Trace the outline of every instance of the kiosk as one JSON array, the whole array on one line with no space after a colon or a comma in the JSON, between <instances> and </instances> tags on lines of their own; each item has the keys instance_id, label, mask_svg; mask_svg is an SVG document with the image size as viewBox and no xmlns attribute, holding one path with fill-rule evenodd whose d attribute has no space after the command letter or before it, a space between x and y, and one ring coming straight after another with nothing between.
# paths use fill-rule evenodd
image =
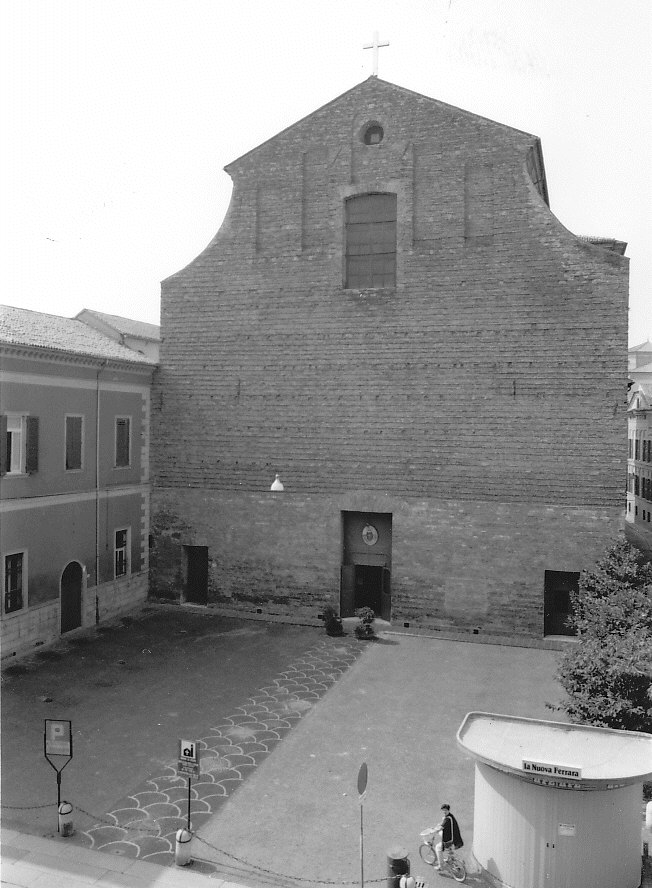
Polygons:
<instances>
[{"instance_id":1,"label":"kiosk","mask_svg":"<svg viewBox=\"0 0 652 888\"><path fill-rule=\"evenodd\" d=\"M480 712L469 712L456 734L459 745L476 759L473 854L491 884L515 888L638 888L641 878L642 783L652 777L652 735Z\"/></svg>"}]
</instances>

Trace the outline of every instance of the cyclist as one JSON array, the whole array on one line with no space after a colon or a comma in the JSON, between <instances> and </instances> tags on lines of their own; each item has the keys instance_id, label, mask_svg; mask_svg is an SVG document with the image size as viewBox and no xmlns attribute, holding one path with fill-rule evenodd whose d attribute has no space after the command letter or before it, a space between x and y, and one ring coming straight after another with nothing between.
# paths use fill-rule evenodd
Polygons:
<instances>
[{"instance_id":1,"label":"cyclist","mask_svg":"<svg viewBox=\"0 0 652 888\"><path fill-rule=\"evenodd\" d=\"M436 846L435 850L437 857L437 864L433 867L440 870L443 865L443 850L452 846L456 849L463 847L463 842L457 820L451 812L449 804L442 804L440 809L443 815L440 824L435 828L440 832L441 836L440 840Z\"/></svg>"}]
</instances>

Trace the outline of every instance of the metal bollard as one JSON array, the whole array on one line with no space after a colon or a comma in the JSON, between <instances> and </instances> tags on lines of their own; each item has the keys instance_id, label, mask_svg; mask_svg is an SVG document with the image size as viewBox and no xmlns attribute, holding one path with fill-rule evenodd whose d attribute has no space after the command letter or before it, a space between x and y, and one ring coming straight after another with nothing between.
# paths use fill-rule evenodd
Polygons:
<instances>
[{"instance_id":1,"label":"metal bollard","mask_svg":"<svg viewBox=\"0 0 652 888\"><path fill-rule=\"evenodd\" d=\"M401 876L409 875L410 871L410 864L407 850L401 846L390 848L387 854L387 880L386 884L387 888L399 888Z\"/></svg>"},{"instance_id":2,"label":"metal bollard","mask_svg":"<svg viewBox=\"0 0 652 888\"><path fill-rule=\"evenodd\" d=\"M58 809L58 819L59 835L62 837L69 837L73 835L74 831L74 827L72 817L73 806L67 801L60 802Z\"/></svg>"},{"instance_id":3,"label":"metal bollard","mask_svg":"<svg viewBox=\"0 0 652 888\"><path fill-rule=\"evenodd\" d=\"M191 852L191 843L193 836L192 832L186 829L179 829L176 834L175 857L175 862L177 866L186 866L192 863Z\"/></svg>"}]
</instances>

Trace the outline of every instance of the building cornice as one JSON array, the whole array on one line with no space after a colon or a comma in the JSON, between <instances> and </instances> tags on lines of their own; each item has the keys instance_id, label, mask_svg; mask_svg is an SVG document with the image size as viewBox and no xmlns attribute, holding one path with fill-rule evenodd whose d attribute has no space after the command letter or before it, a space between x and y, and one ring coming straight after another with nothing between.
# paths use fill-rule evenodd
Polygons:
<instances>
[{"instance_id":1,"label":"building cornice","mask_svg":"<svg viewBox=\"0 0 652 888\"><path fill-rule=\"evenodd\" d=\"M156 363L143 361L131 361L113 357L105 357L98 355L88 355L72 352L66 352L57 349L2 342L0 346L0 357L7 357L31 360L48 363L64 364L79 367L86 367L95 369L102 368L134 372L149 376L156 368Z\"/></svg>"}]
</instances>

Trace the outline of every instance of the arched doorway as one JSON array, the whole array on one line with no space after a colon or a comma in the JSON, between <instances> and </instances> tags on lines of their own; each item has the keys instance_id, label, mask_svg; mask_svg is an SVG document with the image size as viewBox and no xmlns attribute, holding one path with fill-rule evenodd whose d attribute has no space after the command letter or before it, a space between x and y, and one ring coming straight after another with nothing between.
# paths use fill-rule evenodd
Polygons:
<instances>
[{"instance_id":1,"label":"arched doorway","mask_svg":"<svg viewBox=\"0 0 652 888\"><path fill-rule=\"evenodd\" d=\"M61 579L61 634L82 626L82 601L83 579L83 567L77 562L70 562L64 570Z\"/></svg>"}]
</instances>

